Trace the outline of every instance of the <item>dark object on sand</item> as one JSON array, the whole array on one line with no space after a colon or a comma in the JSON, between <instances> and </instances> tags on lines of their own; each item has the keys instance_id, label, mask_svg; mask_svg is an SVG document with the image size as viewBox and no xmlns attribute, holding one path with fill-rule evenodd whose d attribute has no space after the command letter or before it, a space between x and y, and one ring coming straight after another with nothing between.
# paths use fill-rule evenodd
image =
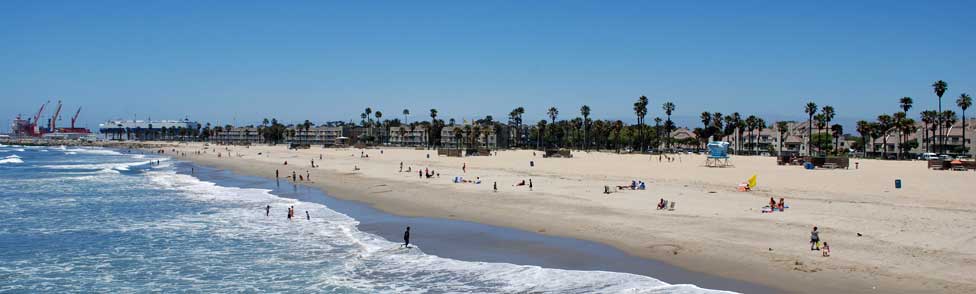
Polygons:
<instances>
[{"instance_id":1,"label":"dark object on sand","mask_svg":"<svg viewBox=\"0 0 976 294\"><path fill-rule=\"evenodd\" d=\"M542 157L547 158L572 158L571 150L567 149L547 149Z\"/></svg>"}]
</instances>

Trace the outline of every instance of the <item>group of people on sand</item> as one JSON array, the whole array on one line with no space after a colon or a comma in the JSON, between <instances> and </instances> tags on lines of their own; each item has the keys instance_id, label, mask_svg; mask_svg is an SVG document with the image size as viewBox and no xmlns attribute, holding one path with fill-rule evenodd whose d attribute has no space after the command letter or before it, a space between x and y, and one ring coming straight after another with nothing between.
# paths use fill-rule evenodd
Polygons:
<instances>
[{"instance_id":1,"label":"group of people on sand","mask_svg":"<svg viewBox=\"0 0 976 294\"><path fill-rule=\"evenodd\" d=\"M632 182L628 185L618 185L616 186L617 190L646 190L646 183L642 181L638 180L632 180ZM605 184L604 189L604 194L610 194L614 191L611 191L611 187Z\"/></svg>"},{"instance_id":2,"label":"group of people on sand","mask_svg":"<svg viewBox=\"0 0 976 294\"><path fill-rule=\"evenodd\" d=\"M658 203L657 208L659 210L663 210L665 209L670 210L674 210L674 206L675 202L673 201L666 200L662 198L661 198ZM670 203L670 208L669 206Z\"/></svg>"},{"instance_id":3,"label":"group of people on sand","mask_svg":"<svg viewBox=\"0 0 976 294\"><path fill-rule=\"evenodd\" d=\"M529 179L528 180L528 184L526 184L526 182L524 179L514 185L514 186L518 187L519 186L524 186L528 185L530 192L532 190L534 186L531 178Z\"/></svg>"},{"instance_id":4,"label":"group of people on sand","mask_svg":"<svg viewBox=\"0 0 976 294\"><path fill-rule=\"evenodd\" d=\"M428 179L433 177L436 175L437 178L439 178L439 173L432 170L430 170L427 168L426 168L422 171L418 170L418 174L421 179L425 178L429 178Z\"/></svg>"},{"instance_id":5,"label":"group of people on sand","mask_svg":"<svg viewBox=\"0 0 976 294\"><path fill-rule=\"evenodd\" d=\"M465 177L461 176L455 176L453 180L454 183L467 183L480 184L483 182L482 181L479 176L478 178L477 176L475 180L468 180L463 178Z\"/></svg>"},{"instance_id":6,"label":"group of people on sand","mask_svg":"<svg viewBox=\"0 0 976 294\"><path fill-rule=\"evenodd\" d=\"M768 211L764 211L764 213L768 212L769 213L776 211L784 212L786 207L784 198L780 198L778 204L776 201L772 196L769 200Z\"/></svg>"},{"instance_id":7,"label":"group of people on sand","mask_svg":"<svg viewBox=\"0 0 976 294\"><path fill-rule=\"evenodd\" d=\"M668 162L674 162L677 158L681 158L679 157L672 157L667 155L659 154L659 162L662 162L665 158L667 161Z\"/></svg>"},{"instance_id":8,"label":"group of people on sand","mask_svg":"<svg viewBox=\"0 0 976 294\"><path fill-rule=\"evenodd\" d=\"M821 251L821 255L824 257L830 257L830 248L829 244L825 241L824 241L821 247L821 241L819 235L818 227L814 226L811 232L810 242L812 251Z\"/></svg>"}]
</instances>

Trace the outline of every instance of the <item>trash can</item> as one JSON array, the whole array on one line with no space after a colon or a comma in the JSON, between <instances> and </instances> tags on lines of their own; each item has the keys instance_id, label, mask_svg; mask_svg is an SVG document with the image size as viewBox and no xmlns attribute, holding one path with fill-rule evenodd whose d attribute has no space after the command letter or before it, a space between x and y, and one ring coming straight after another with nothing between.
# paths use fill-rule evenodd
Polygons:
<instances>
[{"instance_id":1,"label":"trash can","mask_svg":"<svg viewBox=\"0 0 976 294\"><path fill-rule=\"evenodd\" d=\"M900 179L896 179L895 182L895 188L897 189L901 189L902 185L902 181Z\"/></svg>"},{"instance_id":2,"label":"trash can","mask_svg":"<svg viewBox=\"0 0 976 294\"><path fill-rule=\"evenodd\" d=\"M811 162L808 162L804 163L804 168L809 170L813 170L814 168L814 164Z\"/></svg>"}]
</instances>

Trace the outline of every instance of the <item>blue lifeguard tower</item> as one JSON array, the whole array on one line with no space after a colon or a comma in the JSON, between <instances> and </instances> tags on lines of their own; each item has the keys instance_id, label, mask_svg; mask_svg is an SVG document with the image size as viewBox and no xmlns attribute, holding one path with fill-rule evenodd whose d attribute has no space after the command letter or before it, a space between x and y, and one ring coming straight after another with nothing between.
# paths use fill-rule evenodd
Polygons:
<instances>
[{"instance_id":1,"label":"blue lifeguard tower","mask_svg":"<svg viewBox=\"0 0 976 294\"><path fill-rule=\"evenodd\" d=\"M727 142L718 141L714 141L707 144L709 152L705 165L708 167L727 167L732 165L729 163L728 148L730 144Z\"/></svg>"}]
</instances>

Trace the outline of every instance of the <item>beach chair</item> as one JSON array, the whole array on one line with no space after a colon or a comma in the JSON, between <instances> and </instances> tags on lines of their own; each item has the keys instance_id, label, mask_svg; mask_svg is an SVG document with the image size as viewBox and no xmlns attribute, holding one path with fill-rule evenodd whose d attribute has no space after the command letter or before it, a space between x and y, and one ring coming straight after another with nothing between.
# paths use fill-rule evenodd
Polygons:
<instances>
[{"instance_id":1,"label":"beach chair","mask_svg":"<svg viewBox=\"0 0 976 294\"><path fill-rule=\"evenodd\" d=\"M722 142L716 141L714 142L710 142L707 146L709 150L709 154L706 160L705 166L709 167L726 167L730 166L729 161L728 150L729 142Z\"/></svg>"},{"instance_id":2,"label":"beach chair","mask_svg":"<svg viewBox=\"0 0 976 294\"><path fill-rule=\"evenodd\" d=\"M675 203L677 202L671 201L669 204L668 212L669 211L674 211L675 209Z\"/></svg>"}]
</instances>

